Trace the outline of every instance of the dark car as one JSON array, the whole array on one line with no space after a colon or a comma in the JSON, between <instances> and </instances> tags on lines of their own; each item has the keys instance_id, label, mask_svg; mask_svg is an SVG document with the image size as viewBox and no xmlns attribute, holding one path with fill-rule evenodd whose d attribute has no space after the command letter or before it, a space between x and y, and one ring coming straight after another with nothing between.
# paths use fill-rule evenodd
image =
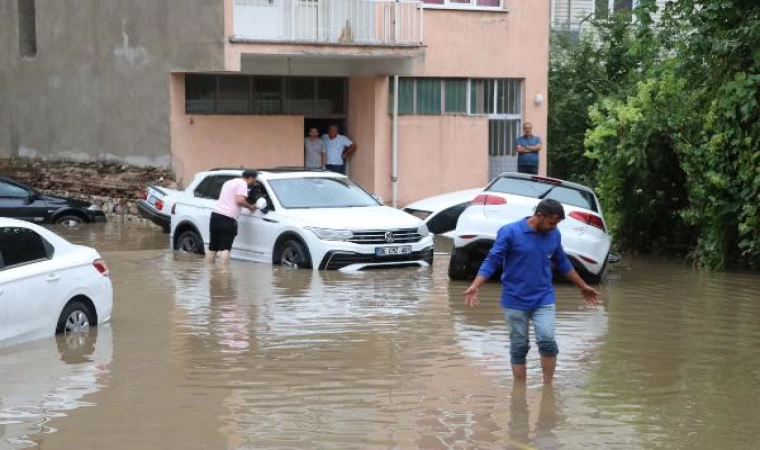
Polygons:
<instances>
[{"instance_id":1,"label":"dark car","mask_svg":"<svg viewBox=\"0 0 760 450\"><path fill-rule=\"evenodd\" d=\"M0 177L0 216L40 223L63 224L73 226L85 223L106 222L106 217L104 213L98 206L82 201L71 198L45 195L28 186L5 177Z\"/></svg>"}]
</instances>

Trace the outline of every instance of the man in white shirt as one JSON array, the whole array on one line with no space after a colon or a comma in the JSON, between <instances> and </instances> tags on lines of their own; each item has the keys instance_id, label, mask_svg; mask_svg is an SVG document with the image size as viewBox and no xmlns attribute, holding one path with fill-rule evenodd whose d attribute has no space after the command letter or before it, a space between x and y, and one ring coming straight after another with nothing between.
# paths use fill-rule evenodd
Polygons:
<instances>
[{"instance_id":1,"label":"man in white shirt","mask_svg":"<svg viewBox=\"0 0 760 450\"><path fill-rule=\"evenodd\" d=\"M323 136L327 150L326 169L342 174L346 174L346 161L357 149L356 144L345 136L338 134L338 125L331 125L328 129L328 133Z\"/></svg>"}]
</instances>

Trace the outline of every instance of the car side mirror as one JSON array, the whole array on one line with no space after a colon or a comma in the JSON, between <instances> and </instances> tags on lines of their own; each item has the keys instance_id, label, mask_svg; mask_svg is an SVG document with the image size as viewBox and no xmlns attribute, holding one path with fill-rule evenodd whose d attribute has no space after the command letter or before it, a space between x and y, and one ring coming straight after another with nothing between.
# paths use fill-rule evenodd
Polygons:
<instances>
[{"instance_id":1,"label":"car side mirror","mask_svg":"<svg viewBox=\"0 0 760 450\"><path fill-rule=\"evenodd\" d=\"M32 204L32 203L40 198L40 194L38 192L34 191L29 191L29 195L26 197L25 202L26 205Z\"/></svg>"}]
</instances>

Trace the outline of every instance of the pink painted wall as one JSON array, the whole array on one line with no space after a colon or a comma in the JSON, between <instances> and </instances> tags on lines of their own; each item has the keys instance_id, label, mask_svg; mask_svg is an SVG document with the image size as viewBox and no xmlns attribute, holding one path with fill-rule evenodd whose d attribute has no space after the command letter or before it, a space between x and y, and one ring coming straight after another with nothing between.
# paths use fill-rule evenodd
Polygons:
<instances>
[{"instance_id":1,"label":"pink painted wall","mask_svg":"<svg viewBox=\"0 0 760 450\"><path fill-rule=\"evenodd\" d=\"M399 205L403 206L416 200L450 191L480 187L487 183L488 173L488 119L462 116L406 116L399 118Z\"/></svg>"},{"instance_id":2,"label":"pink painted wall","mask_svg":"<svg viewBox=\"0 0 760 450\"><path fill-rule=\"evenodd\" d=\"M376 109L377 97L375 91L375 86L379 80L375 78L350 78L349 83L349 105L348 127L347 134L357 145L357 150L350 162L350 171L349 175L366 189L371 191L375 191L375 173L374 168L376 155L377 119Z\"/></svg>"},{"instance_id":3,"label":"pink painted wall","mask_svg":"<svg viewBox=\"0 0 760 450\"><path fill-rule=\"evenodd\" d=\"M533 123L534 133L546 140L547 121L549 30L549 1L530 0L525 1L507 0L508 12L488 12L426 9L424 13L424 42L426 49L424 69L418 76L445 77L498 78L524 78L524 119ZM541 154L541 171L545 171L547 146L543 145L545 150ZM534 104L534 98L540 93L545 101L540 105Z\"/></svg>"},{"instance_id":4,"label":"pink painted wall","mask_svg":"<svg viewBox=\"0 0 760 450\"><path fill-rule=\"evenodd\" d=\"M204 115L187 115L184 111L184 74L172 74L171 79L171 142L172 166L177 174L178 181L187 182L196 172L224 166L267 167L290 165L304 165L303 141L303 128L304 118L300 116Z\"/></svg>"}]
</instances>

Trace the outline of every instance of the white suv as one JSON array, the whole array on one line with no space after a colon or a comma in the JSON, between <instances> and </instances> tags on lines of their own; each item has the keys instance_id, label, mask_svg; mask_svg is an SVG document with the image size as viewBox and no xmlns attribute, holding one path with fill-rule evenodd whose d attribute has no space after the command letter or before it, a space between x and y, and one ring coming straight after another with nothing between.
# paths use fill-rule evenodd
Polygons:
<instances>
[{"instance_id":1,"label":"white suv","mask_svg":"<svg viewBox=\"0 0 760 450\"><path fill-rule=\"evenodd\" d=\"M402 211L382 205L378 200L345 176L332 172L289 169L259 170L258 185L250 190L249 197L252 201L264 198L268 205L265 209L252 212L244 209L239 219L238 233L231 252L231 258L305 268L324 269L359 270L370 267L397 266L430 267L433 259L433 238L422 221ZM175 250L203 254L209 243L209 220L223 183L242 174L242 169L234 170L215 170L197 174L183 195L179 196L171 212L171 245Z\"/></svg>"},{"instance_id":2,"label":"white suv","mask_svg":"<svg viewBox=\"0 0 760 450\"><path fill-rule=\"evenodd\" d=\"M444 234L454 242L449 268L449 278L456 280L468 280L476 275L482 262L492 247L498 230L504 225L532 215L537 204L545 197L559 201L564 207L566 219L559 224L563 248L574 267L587 282L598 283L603 277L609 257L611 242L597 197L591 189L581 185L556 179L516 173L504 173L492 181L486 189L472 201L470 206L460 215L455 231Z\"/></svg>"}]
</instances>

